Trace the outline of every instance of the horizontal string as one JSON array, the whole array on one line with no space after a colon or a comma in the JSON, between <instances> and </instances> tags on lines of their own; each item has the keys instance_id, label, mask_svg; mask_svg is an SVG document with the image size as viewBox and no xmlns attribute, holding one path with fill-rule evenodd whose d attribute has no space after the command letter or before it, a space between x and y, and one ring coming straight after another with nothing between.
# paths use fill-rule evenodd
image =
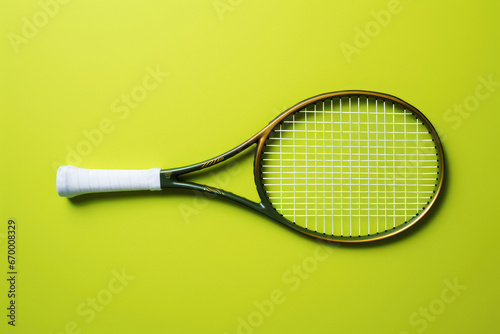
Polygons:
<instances>
[{"instance_id":1,"label":"horizontal string","mask_svg":"<svg viewBox=\"0 0 500 334\"><path fill-rule=\"evenodd\" d=\"M379 184L371 184L347 183L340 183L336 184L326 183L312 183L308 182L310 183L291 183L293 184L287 183L289 184L281 183L270 183L265 185L268 186L417 186L417 184L391 184L387 183ZM434 187L436 185L432 184L418 184L418 186L430 186ZM285 190L284 190L283 192L289 192Z\"/></svg>"},{"instance_id":2,"label":"horizontal string","mask_svg":"<svg viewBox=\"0 0 500 334\"><path fill-rule=\"evenodd\" d=\"M383 197L379 196L375 197L368 197L358 196L354 197L342 196L335 197L329 196L295 196L291 197L283 196L270 196L267 198L272 199L324 199L340 199L344 198L351 199L376 199L374 198L381 199L394 199L394 196L388 197ZM404 198L407 199L414 199L423 198L420 196L408 196ZM292 203L287 203L290 204L294 204Z\"/></svg>"},{"instance_id":3,"label":"horizontal string","mask_svg":"<svg viewBox=\"0 0 500 334\"><path fill-rule=\"evenodd\" d=\"M410 215L397 215L393 214L381 215L374 214L366 215L356 215L352 214L354 215L348 215L347 217L389 217L413 217ZM331 215L319 214L315 214L316 217L331 217ZM297 214L293 216L300 217L311 217L308 215L301 215Z\"/></svg>"},{"instance_id":4,"label":"horizontal string","mask_svg":"<svg viewBox=\"0 0 500 334\"><path fill-rule=\"evenodd\" d=\"M292 172L294 171L281 171L283 172L275 171L263 171L262 174L301 174L305 173L310 174L339 174L339 172L335 172L331 171L330 172L316 171L304 171L302 172L298 171ZM368 171L364 172L358 171L360 172L342 172L342 174L356 174L354 175L363 174L384 174L385 176L385 172L378 172ZM438 173L436 172L408 172L405 174L432 175L438 175ZM398 173L387 173L387 175L400 175L399 171ZM307 168L307 166L296 166L296 168ZM293 167L294 166L287 166L289 167ZM367 166L366 166L362 168L369 167ZM344 167L348 167L350 166L346 166Z\"/></svg>"},{"instance_id":5,"label":"horizontal string","mask_svg":"<svg viewBox=\"0 0 500 334\"><path fill-rule=\"evenodd\" d=\"M388 112L383 114L375 112L360 112L362 113L354 112L350 112L347 110L332 110L334 111L326 110L301 110L297 112L300 113L317 113L315 114L321 113L332 114L339 113L337 114L344 113L351 114L351 116L360 114L363 115L381 115L379 116L386 115L402 115L400 116L407 115L412 115L412 113L406 112L390 113Z\"/></svg>"},{"instance_id":6,"label":"horizontal string","mask_svg":"<svg viewBox=\"0 0 500 334\"><path fill-rule=\"evenodd\" d=\"M436 150L436 146L414 146L416 147L410 146L391 147L379 146L352 146L348 145L342 146L336 146L332 145L328 146L320 146L298 145L267 145L266 143L266 146L283 147L310 147L315 148L313 147L319 148L317 147L326 148L343 148L341 149L350 148L354 148L361 149L368 148L372 149L376 148L393 149L430 149ZM282 139L286 139L288 138L284 138ZM270 152L272 151L268 151L266 152ZM301 139L296 139L299 140ZM317 139L320 140L322 139Z\"/></svg>"},{"instance_id":7,"label":"horizontal string","mask_svg":"<svg viewBox=\"0 0 500 334\"><path fill-rule=\"evenodd\" d=\"M368 191L364 191L352 190L350 191L335 191L335 193L388 193L416 193L429 194L434 192L432 192L419 190L419 191L408 190L404 191L399 190L375 191L376 190ZM270 191L266 191L266 193L285 193L288 191L280 191L268 190ZM331 193L334 191L326 191L318 190L314 192L321 193ZM310 191L295 190L299 193L312 192L312 190Z\"/></svg>"},{"instance_id":8,"label":"horizontal string","mask_svg":"<svg viewBox=\"0 0 500 334\"><path fill-rule=\"evenodd\" d=\"M263 151L264 154L284 155L297 154L311 154L313 153L305 152L279 152L267 151ZM390 153L380 153L376 155L379 156L413 156L412 154ZM368 152L364 153L354 152L351 153L347 152L342 153L342 154L347 155L373 155L373 153ZM319 152L315 152L315 154L323 155L326 154L333 154L337 156L341 154L336 152L329 152L323 153ZM437 154L435 153L419 153L418 156L437 156ZM314 147L324 148L324 146L313 146L307 145L307 147L316 148ZM381 159L377 160L380 161L385 161L387 160ZM269 145L272 146L281 146L279 145ZM305 145L302 146L305 147ZM400 149L404 147L399 148Z\"/></svg>"},{"instance_id":9,"label":"horizontal string","mask_svg":"<svg viewBox=\"0 0 500 334\"><path fill-rule=\"evenodd\" d=\"M317 180L344 180L348 179L355 180L382 180L380 181L387 180L395 180L392 178L362 178L334 177L327 178L325 177L318 177ZM299 177L292 177L294 178L286 177L280 177L276 178L270 177L265 177L261 179L268 180L302 180L309 179L311 178ZM414 180L429 181L431 180L435 182L436 178L406 178L403 180L409 181ZM296 173L300 174L300 171ZM320 174L322 173L317 173Z\"/></svg>"},{"instance_id":10,"label":"horizontal string","mask_svg":"<svg viewBox=\"0 0 500 334\"><path fill-rule=\"evenodd\" d=\"M299 121L283 121L283 123L292 124L330 124L334 125L339 124L362 125L402 125L419 127L422 123L410 123L412 122L404 123L394 123L390 122L386 123L380 122L372 122L374 121L366 122L360 122L356 121L352 122L346 122L336 121L338 120L327 122L329 121L317 121L317 120L313 122ZM430 132L421 132L426 134L430 134ZM374 133L376 132L372 132L370 133ZM382 133L384 132L379 132Z\"/></svg>"},{"instance_id":11,"label":"horizontal string","mask_svg":"<svg viewBox=\"0 0 500 334\"><path fill-rule=\"evenodd\" d=\"M333 208L307 208L309 209L301 208L280 208L281 211L292 211L292 210L304 212L315 211L320 211L324 213L324 211L342 212L343 211L358 211L356 212L365 211L377 211L375 212L383 211L381 212L388 211L393 211L397 212L406 211L414 212L414 210L408 210L405 208L394 208L396 207L388 208L365 208L359 207L361 208L337 208L339 209ZM407 203L407 205L419 205L421 206L426 204L412 203ZM297 205L305 205L307 204L301 203L297 203ZM352 204L355 205L363 205L361 204ZM278 205L280 203L272 203ZM403 203L398 205L404 205ZM394 204L397 205L399 204Z\"/></svg>"},{"instance_id":12,"label":"horizontal string","mask_svg":"<svg viewBox=\"0 0 500 334\"><path fill-rule=\"evenodd\" d=\"M302 133L331 134L339 133L340 134L345 133L349 133L364 134L371 133L373 132L353 131L348 130L338 131L325 131L317 130L315 131L306 129L302 130L298 129L291 130L281 129L273 129L273 132L287 132ZM376 134L429 134L426 132L377 132ZM282 140L290 140L293 138L278 138L270 137L267 139ZM402 139L399 141L414 141L417 139ZM419 141L432 141L432 139L419 139ZM343 140L340 138L334 138L334 140ZM374 140L369 138L364 139L365 140ZM385 141L392 141L390 138ZM352 140L350 139L342 139L345 140ZM355 141L360 140L358 139L354 139ZM329 137L328 140L332 140ZM380 140L383 141L385 140Z\"/></svg>"},{"instance_id":13,"label":"horizontal string","mask_svg":"<svg viewBox=\"0 0 500 334\"><path fill-rule=\"evenodd\" d=\"M409 166L406 165L402 166L336 166L336 168L387 168L412 168L416 169L423 168L439 168L439 166ZM294 166L273 165L262 165L262 167L270 168L273 167L279 167L281 168L286 167L290 168ZM299 167L316 167L314 166L296 166ZM319 167L324 167L322 166L316 166ZM320 160L318 161L322 161L324 160ZM334 162L333 160L330 162Z\"/></svg>"},{"instance_id":14,"label":"horizontal string","mask_svg":"<svg viewBox=\"0 0 500 334\"><path fill-rule=\"evenodd\" d=\"M395 202L385 203L386 202L376 203L371 202L369 203L353 202L349 202L346 204L355 205L386 205L384 206L393 205L427 205L427 202L423 203L415 202L393 203ZM311 205L311 203L295 202L296 203L278 202L273 202L273 205ZM333 203L324 203L319 202L315 204L319 205L330 205ZM379 208L368 208L361 209L365 210L376 210ZM332 208L328 210L330 210L334 209L335 210L348 210L350 209L340 208L336 209ZM303 209L296 209L299 210L305 210ZM341 204L343 203L339 203L337 204ZM309 209L307 210L311 210L313 209ZM357 210L359 209L354 209Z\"/></svg>"},{"instance_id":15,"label":"horizontal string","mask_svg":"<svg viewBox=\"0 0 500 334\"><path fill-rule=\"evenodd\" d=\"M426 160L410 160L406 159L394 160L374 160L364 159L360 160L340 159L336 160L332 159L304 159L272 158L264 158L260 160L267 161L298 161L321 162L382 162L380 161L387 162L423 162L439 162L439 160L430 159ZM314 166L317 167L324 167L322 166ZM327 166L330 167L335 167L333 166ZM372 166L375 167L379 167L377 166Z\"/></svg>"}]
</instances>

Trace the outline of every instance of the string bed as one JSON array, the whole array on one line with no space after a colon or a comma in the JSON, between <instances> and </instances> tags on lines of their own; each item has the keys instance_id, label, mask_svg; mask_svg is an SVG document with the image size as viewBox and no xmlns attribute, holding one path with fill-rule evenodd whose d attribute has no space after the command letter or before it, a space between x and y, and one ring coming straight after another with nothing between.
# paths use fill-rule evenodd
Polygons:
<instances>
[{"instance_id":1,"label":"string bed","mask_svg":"<svg viewBox=\"0 0 500 334\"><path fill-rule=\"evenodd\" d=\"M423 212L435 196L439 177L439 153L430 131L420 117L394 101L369 96L357 95L330 98L315 102L288 116L272 130L267 139L261 157L261 178L268 198L276 210L290 221L306 229L330 235L344 237L356 237L372 235L390 230L407 223Z\"/></svg>"}]
</instances>

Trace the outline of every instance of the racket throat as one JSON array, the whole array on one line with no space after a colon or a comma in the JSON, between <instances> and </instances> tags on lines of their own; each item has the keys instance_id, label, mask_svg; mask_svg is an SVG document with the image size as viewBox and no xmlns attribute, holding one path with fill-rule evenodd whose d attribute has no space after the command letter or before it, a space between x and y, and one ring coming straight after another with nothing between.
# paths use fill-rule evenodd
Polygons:
<instances>
[{"instance_id":1,"label":"racket throat","mask_svg":"<svg viewBox=\"0 0 500 334\"><path fill-rule=\"evenodd\" d=\"M206 193L208 197L220 197L226 199L263 214L269 216L268 211L264 205L264 204L255 202L248 199L225 190L206 185L183 181L179 180L176 176L169 172L162 172L160 173L161 177L161 185L162 189L182 189Z\"/></svg>"}]
</instances>

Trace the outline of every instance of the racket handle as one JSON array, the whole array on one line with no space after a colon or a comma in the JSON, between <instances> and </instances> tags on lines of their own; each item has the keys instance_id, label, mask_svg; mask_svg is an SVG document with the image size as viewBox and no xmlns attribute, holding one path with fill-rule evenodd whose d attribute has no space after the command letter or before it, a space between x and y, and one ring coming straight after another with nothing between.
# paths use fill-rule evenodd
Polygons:
<instances>
[{"instance_id":1,"label":"racket handle","mask_svg":"<svg viewBox=\"0 0 500 334\"><path fill-rule=\"evenodd\" d=\"M161 190L160 179L160 168L156 168L144 170L111 170L78 168L70 165L58 167L56 184L59 196L64 197L73 197L81 194L101 192L109 192L139 190Z\"/></svg>"}]
</instances>

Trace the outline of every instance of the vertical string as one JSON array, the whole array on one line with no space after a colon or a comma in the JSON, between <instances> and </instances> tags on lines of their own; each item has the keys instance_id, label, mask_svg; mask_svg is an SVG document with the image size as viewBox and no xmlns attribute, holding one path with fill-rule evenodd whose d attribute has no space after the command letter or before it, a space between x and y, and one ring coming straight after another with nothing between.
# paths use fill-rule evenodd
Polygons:
<instances>
[{"instance_id":1,"label":"vertical string","mask_svg":"<svg viewBox=\"0 0 500 334\"><path fill-rule=\"evenodd\" d=\"M368 174L367 172L368 183L367 202L368 209L367 213L368 227L368 234L369 236L371 231L370 218L370 203L371 191L370 187L371 169L370 163L371 159L370 154L370 143L371 139L370 132L370 126L369 105L369 99L367 96L366 101L367 106L366 115L366 120L367 126L366 124L367 143L368 147L367 162L368 169L367 167Z\"/></svg>"},{"instance_id":2,"label":"vertical string","mask_svg":"<svg viewBox=\"0 0 500 334\"><path fill-rule=\"evenodd\" d=\"M282 141L283 133L283 129L282 124L284 123L280 123L279 128L279 165L280 175L283 175L282 160L283 162L282 153L282 145L283 139ZM283 198L283 185L282 187L283 182L282 177L279 177L279 192L280 196L282 199L280 202L280 208L282 209L284 205L282 203L286 201Z\"/></svg>"},{"instance_id":3,"label":"vertical string","mask_svg":"<svg viewBox=\"0 0 500 334\"><path fill-rule=\"evenodd\" d=\"M378 167L379 157L379 151L378 147L379 143L378 130L378 112L376 113L377 127L377 133L376 131L377 140L376 138L377 144L377 149L376 147L377 156L376 161L377 159L377 167ZM380 173L379 168L377 168L377 175L376 179L377 185L377 190L379 189L379 175ZM384 226L386 232L387 230L387 219L384 219ZM385 114L386 106L386 102L387 101L383 100L383 108ZM378 195L379 193L377 192L377 203L380 203L380 196ZM378 209L378 205L377 207L377 217L379 213Z\"/></svg>"},{"instance_id":4,"label":"vertical string","mask_svg":"<svg viewBox=\"0 0 500 334\"><path fill-rule=\"evenodd\" d=\"M396 209L396 178L397 180L396 171L396 157L395 152L396 148L395 143L395 138L396 130L395 132L396 127L395 120L395 108L394 101L392 104L393 108L392 112L393 122L393 132L392 130L393 138L393 189L393 227L395 227Z\"/></svg>"},{"instance_id":5,"label":"vertical string","mask_svg":"<svg viewBox=\"0 0 500 334\"><path fill-rule=\"evenodd\" d=\"M292 138L293 154L293 205L293 212L294 224L296 221L296 163L297 165L296 156L296 151L295 140L296 136L295 127L295 113L293 113L292 118L292 132L293 140Z\"/></svg>"},{"instance_id":6,"label":"vertical string","mask_svg":"<svg viewBox=\"0 0 500 334\"><path fill-rule=\"evenodd\" d=\"M306 167L305 168L306 172L305 177L305 186L306 190L305 195L305 215L306 221L305 226L307 230L308 227L308 205L309 201L308 196L309 195L308 180L309 162L307 158L308 156L308 149L309 145L308 144L309 140L308 131L308 115L307 110L304 110L305 122L305 131L304 135L305 139L305 163Z\"/></svg>"},{"instance_id":7,"label":"vertical string","mask_svg":"<svg viewBox=\"0 0 500 334\"><path fill-rule=\"evenodd\" d=\"M376 145L378 145L378 136L377 131L378 129L377 126L378 100L379 99L375 98L375 127ZM377 217L375 221L377 227L376 229L378 233L378 220L379 222L378 213L378 205L376 205L376 213ZM377 166L375 169L375 173L377 173L376 184L376 188L378 191L378 163L377 161ZM378 192L373 195L377 198L375 201L378 203ZM378 150L379 149L375 148L376 155L378 155ZM370 217L368 217L368 221L370 221ZM371 176L371 172L369 176L370 178ZM370 203L370 198L368 200Z\"/></svg>"},{"instance_id":8,"label":"vertical string","mask_svg":"<svg viewBox=\"0 0 500 334\"><path fill-rule=\"evenodd\" d=\"M340 134L339 132L340 140L340 175L341 180L340 185L340 235L343 236L343 220L344 216L343 207L343 182L344 184L343 175L343 130L342 109L342 99L340 96L339 101L339 105L340 127Z\"/></svg>"},{"instance_id":9,"label":"vertical string","mask_svg":"<svg viewBox=\"0 0 500 334\"><path fill-rule=\"evenodd\" d=\"M358 178L357 182L358 186L358 236L360 236L361 232L361 174L362 176L361 169L361 134L360 130L361 124L360 117L361 119L360 104L360 98L358 94L357 106L358 111L357 115L358 119L358 169Z\"/></svg>"},{"instance_id":10,"label":"vertical string","mask_svg":"<svg viewBox=\"0 0 500 334\"><path fill-rule=\"evenodd\" d=\"M323 178L323 233L327 232L326 231L326 214L327 216L326 207L326 154L326 145L325 128L326 124L325 119L325 103L323 99L322 104L323 108L322 112L323 138L323 174L322 172Z\"/></svg>"},{"instance_id":11,"label":"vertical string","mask_svg":"<svg viewBox=\"0 0 500 334\"><path fill-rule=\"evenodd\" d=\"M334 110L333 97L331 100L331 125L330 123L331 129L331 140L332 146L331 144L332 150L332 179L331 181L333 185L334 183L334 144L333 146L334 140L334 125L333 118ZM334 235L334 197L335 192L334 190L334 186L332 186L332 235ZM341 180L340 183L342 182Z\"/></svg>"},{"instance_id":12,"label":"vertical string","mask_svg":"<svg viewBox=\"0 0 500 334\"><path fill-rule=\"evenodd\" d=\"M314 207L315 215L314 213L315 223L315 231L317 231L317 217L318 207L317 209L318 203L318 191L317 172L318 174L317 167L318 158L317 149L317 114L316 101L314 104L314 159L314 173L315 181L314 185L315 189Z\"/></svg>"},{"instance_id":13,"label":"vertical string","mask_svg":"<svg viewBox=\"0 0 500 334\"><path fill-rule=\"evenodd\" d=\"M404 157L405 161L404 170L404 202L405 200L404 206L404 210L405 220L406 222L407 210L407 169L408 165L407 164L407 124L406 119L407 117L406 112L406 108L403 109L404 123Z\"/></svg>"},{"instance_id":14,"label":"vertical string","mask_svg":"<svg viewBox=\"0 0 500 334\"><path fill-rule=\"evenodd\" d=\"M352 141L352 115L351 110L352 112L351 103L351 96L349 96L349 182L349 198L350 202L349 213L349 235L352 236L352 146L353 148Z\"/></svg>"},{"instance_id":15,"label":"vertical string","mask_svg":"<svg viewBox=\"0 0 500 334\"><path fill-rule=\"evenodd\" d=\"M384 110L383 114L384 128L384 181L385 179L384 186L384 208L385 206L384 215L384 219L386 223L386 227L387 226L388 216L387 218L388 211L387 200L388 202L387 191L387 185L389 181L387 177L387 167L388 169L387 160L387 120L386 115L385 100L384 103Z\"/></svg>"},{"instance_id":16,"label":"vertical string","mask_svg":"<svg viewBox=\"0 0 500 334\"><path fill-rule=\"evenodd\" d=\"M416 175L416 200L415 198L416 204L416 212L418 213L420 207L419 204L419 170L419 157L420 153L419 148L419 124L418 117L416 117L416 167L416 171L415 169Z\"/></svg>"}]
</instances>

